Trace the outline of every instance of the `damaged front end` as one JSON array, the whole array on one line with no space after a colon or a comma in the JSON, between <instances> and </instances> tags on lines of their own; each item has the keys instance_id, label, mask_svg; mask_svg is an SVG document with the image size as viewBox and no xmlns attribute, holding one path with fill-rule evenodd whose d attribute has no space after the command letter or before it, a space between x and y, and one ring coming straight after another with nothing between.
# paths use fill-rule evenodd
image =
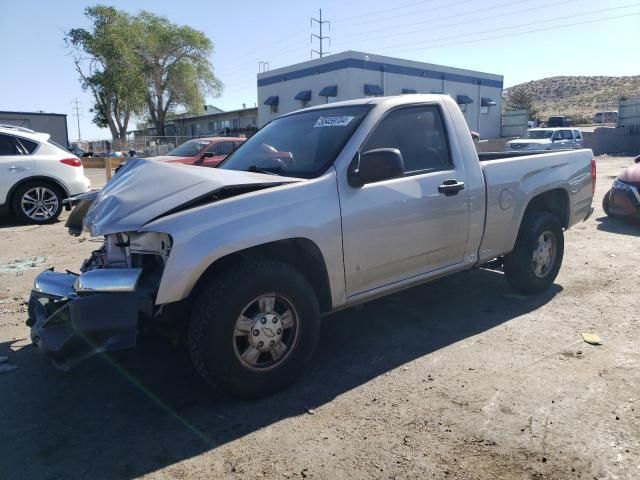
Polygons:
<instances>
[{"instance_id":1,"label":"damaged front end","mask_svg":"<svg viewBox=\"0 0 640 480\"><path fill-rule=\"evenodd\" d=\"M64 273L47 270L36 277L30 299L27 325L31 327L31 338L37 348L51 357L58 368L65 370L94 353L133 348L136 344L137 333L142 322L152 319L161 313L161 309L155 306L155 298L163 269L171 249L171 239L167 234L151 232L106 234L104 244L83 263L79 274L68 271Z\"/></svg>"}]
</instances>

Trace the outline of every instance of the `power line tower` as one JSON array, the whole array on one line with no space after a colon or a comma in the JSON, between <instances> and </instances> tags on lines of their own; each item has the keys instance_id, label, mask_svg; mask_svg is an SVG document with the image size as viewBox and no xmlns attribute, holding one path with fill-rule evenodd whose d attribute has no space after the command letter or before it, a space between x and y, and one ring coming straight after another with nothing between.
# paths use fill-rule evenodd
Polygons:
<instances>
[{"instance_id":1,"label":"power line tower","mask_svg":"<svg viewBox=\"0 0 640 480\"><path fill-rule=\"evenodd\" d=\"M312 28L315 21L318 25L319 29L319 35L311 34L311 44L314 38L318 39L319 43L319 50L311 49L311 58L313 58L313 53L316 53L321 58L326 55L331 53L323 50L323 42L325 39L329 41L329 45L331 45L331 37L327 36L323 36L323 25L328 24L330 31L330 21L322 19L322 9L319 9L319 19L311 18L310 25Z\"/></svg>"},{"instance_id":2,"label":"power line tower","mask_svg":"<svg viewBox=\"0 0 640 480\"><path fill-rule=\"evenodd\" d=\"M80 107L81 105L76 96L75 101L72 101L72 110L75 111L75 115L77 119L78 139L78 141L81 141L80 120L79 121L81 114L79 113L80 111Z\"/></svg>"}]
</instances>

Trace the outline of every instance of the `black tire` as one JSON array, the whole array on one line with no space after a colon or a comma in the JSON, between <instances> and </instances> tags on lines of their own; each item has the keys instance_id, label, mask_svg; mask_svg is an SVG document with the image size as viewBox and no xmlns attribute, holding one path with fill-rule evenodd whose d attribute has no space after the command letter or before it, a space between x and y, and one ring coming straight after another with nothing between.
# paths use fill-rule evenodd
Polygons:
<instances>
[{"instance_id":1,"label":"black tire","mask_svg":"<svg viewBox=\"0 0 640 480\"><path fill-rule=\"evenodd\" d=\"M513 251L504 257L503 269L508 283L517 291L526 294L533 294L542 292L551 286L557 275L562 263L564 248L563 230L556 216L546 212L529 212L524 216ZM545 241L550 241L553 236L554 244L554 253L547 269L537 275L533 257L538 245L538 240L543 234L546 236Z\"/></svg>"},{"instance_id":2,"label":"black tire","mask_svg":"<svg viewBox=\"0 0 640 480\"><path fill-rule=\"evenodd\" d=\"M62 211L63 207L62 201L66 196L60 187L52 183L44 181L31 181L19 186L12 195L12 210L14 214L21 222L33 224L45 224L53 222L59 217ZM36 212L42 215L38 218L35 214L30 216L23 208L23 201L27 193L35 191L33 189L39 189L47 194L43 196L43 200L51 200L55 199L55 207L51 212L41 209Z\"/></svg>"},{"instance_id":3,"label":"black tire","mask_svg":"<svg viewBox=\"0 0 640 480\"><path fill-rule=\"evenodd\" d=\"M221 274L210 279L200 288L194 302L188 336L189 349L195 368L208 384L228 395L246 399L260 398L287 387L301 375L316 346L319 334L320 320L318 301L314 291L302 274L288 265L268 259L243 263L227 269ZM280 362L266 370L251 369L242 363L237 345L236 322L246 306L260 295L280 294L287 299L296 312L297 328L296 340ZM246 342L254 340L249 333Z\"/></svg>"},{"instance_id":4,"label":"black tire","mask_svg":"<svg viewBox=\"0 0 640 480\"><path fill-rule=\"evenodd\" d=\"M609 190L605 195L603 198L602 203L602 207L604 211L607 216L613 216L611 215L609 205L610 207L610 197L611 191Z\"/></svg>"}]
</instances>

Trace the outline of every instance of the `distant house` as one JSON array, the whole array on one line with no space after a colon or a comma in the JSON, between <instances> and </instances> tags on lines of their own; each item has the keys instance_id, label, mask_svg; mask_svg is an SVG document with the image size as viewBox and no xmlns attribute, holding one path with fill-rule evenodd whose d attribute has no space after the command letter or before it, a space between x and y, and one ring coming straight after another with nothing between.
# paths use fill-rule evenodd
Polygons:
<instances>
[{"instance_id":1,"label":"distant house","mask_svg":"<svg viewBox=\"0 0 640 480\"><path fill-rule=\"evenodd\" d=\"M257 130L257 119L258 111L257 107L228 111L224 111L216 107L205 105L204 112L196 115L183 114L174 116L165 122L165 137L184 137L182 141L187 138L220 135L235 135L245 133L252 133ZM136 137L144 136L151 137L156 136L156 130L153 126L131 131Z\"/></svg>"}]
</instances>

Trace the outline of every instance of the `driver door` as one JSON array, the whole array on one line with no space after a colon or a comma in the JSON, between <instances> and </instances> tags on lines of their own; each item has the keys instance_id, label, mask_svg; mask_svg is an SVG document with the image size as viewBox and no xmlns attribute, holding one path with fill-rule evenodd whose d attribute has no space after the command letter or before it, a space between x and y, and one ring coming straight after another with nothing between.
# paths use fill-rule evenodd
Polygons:
<instances>
[{"instance_id":1,"label":"driver door","mask_svg":"<svg viewBox=\"0 0 640 480\"><path fill-rule=\"evenodd\" d=\"M403 177L366 184L358 189L340 181L340 199L342 215L343 242L347 295L351 297L413 277L462 263L468 242L469 202L468 189L463 188L454 192L442 187L454 182L465 184L466 178L464 167L453 163L440 108L434 104L399 108L387 114L360 148L360 152L381 148L398 148L403 158L405 173Z\"/></svg>"}]
</instances>

